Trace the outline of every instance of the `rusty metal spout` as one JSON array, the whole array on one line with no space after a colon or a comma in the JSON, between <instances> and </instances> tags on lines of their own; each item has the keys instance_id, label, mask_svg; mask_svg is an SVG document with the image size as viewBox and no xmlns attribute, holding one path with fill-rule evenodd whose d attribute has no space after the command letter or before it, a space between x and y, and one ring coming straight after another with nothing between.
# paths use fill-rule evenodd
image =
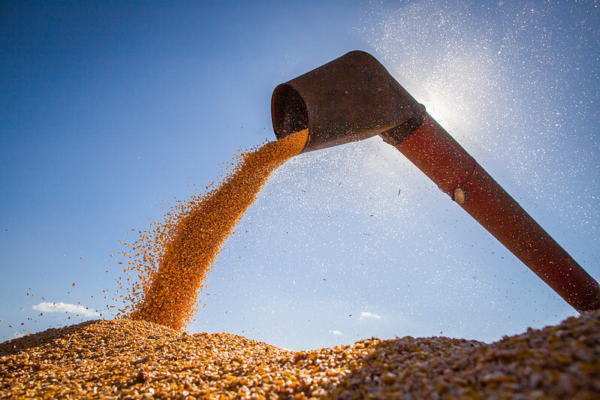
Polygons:
<instances>
[{"instance_id":1,"label":"rusty metal spout","mask_svg":"<svg viewBox=\"0 0 600 400\"><path fill-rule=\"evenodd\" d=\"M272 97L272 117L274 130L278 139L297 131L309 128L309 138L303 152L312 151L381 135L384 141L399 150L458 204L573 307L579 311L600 309L600 286L467 152L463 149L387 71L373 56L361 51L353 51L297 78L276 87Z\"/></svg>"},{"instance_id":2,"label":"rusty metal spout","mask_svg":"<svg viewBox=\"0 0 600 400\"><path fill-rule=\"evenodd\" d=\"M401 130L407 134L422 124L425 114L424 107L415 100L387 71L372 55L361 51L353 51L320 67L275 88L272 98L271 110L274 130L278 139L300 130L308 128L309 137L303 153L369 138L392 129Z\"/></svg>"}]
</instances>

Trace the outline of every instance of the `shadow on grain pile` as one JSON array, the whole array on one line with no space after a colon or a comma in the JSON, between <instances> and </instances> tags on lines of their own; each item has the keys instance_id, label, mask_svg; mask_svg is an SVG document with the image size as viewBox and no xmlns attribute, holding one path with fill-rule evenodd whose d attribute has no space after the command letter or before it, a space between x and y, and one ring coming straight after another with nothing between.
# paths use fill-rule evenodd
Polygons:
<instances>
[{"instance_id":1,"label":"shadow on grain pile","mask_svg":"<svg viewBox=\"0 0 600 400\"><path fill-rule=\"evenodd\" d=\"M385 340L373 338L348 345L309 351L293 352L235 335L223 333L190 335L153 323L123 319L94 321L30 335L0 344L0 398L32 397L65 398L288 398L294 399L315 398L360 399L364 398L415 399L458 398L478 399L513 398L597 399L600 394L600 311L566 319L559 325L525 332L488 345L481 342L443 337L417 338L408 337Z\"/></svg>"}]
</instances>

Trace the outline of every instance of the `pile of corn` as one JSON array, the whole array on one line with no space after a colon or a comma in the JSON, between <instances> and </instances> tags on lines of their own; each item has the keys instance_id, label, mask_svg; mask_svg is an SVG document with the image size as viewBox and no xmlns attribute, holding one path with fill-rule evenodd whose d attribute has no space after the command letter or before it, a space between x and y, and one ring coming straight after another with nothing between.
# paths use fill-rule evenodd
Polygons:
<instances>
[{"instance_id":1,"label":"pile of corn","mask_svg":"<svg viewBox=\"0 0 600 400\"><path fill-rule=\"evenodd\" d=\"M252 204L272 173L289 159L302 151L308 138L308 130L303 130L238 155L238 162L230 165L221 184L203 195L193 196L188 200L177 203L166 216L164 222L156 225L152 231L140 233L140 237L135 243L129 244L131 250L122 254L128 259L126 269L129 294L125 299L126 307L118 311L131 319L153 322L176 329L182 329L190 322L197 310L198 292L202 290L204 281L224 243L246 211ZM133 274L134 282L129 281Z\"/></svg>"},{"instance_id":2,"label":"pile of corn","mask_svg":"<svg viewBox=\"0 0 600 400\"><path fill-rule=\"evenodd\" d=\"M526 333L504 339L490 345L475 341L439 337L425 338L404 337L391 340L369 339L350 345L311 351L293 352L231 334L188 334L149 322L126 320L94 321L26 336L0 344L0 398L131 398L290 399L323 398L358 399L370 398L393 399L505 399L600 399L600 312L596 311L541 330L529 329Z\"/></svg>"}]
</instances>

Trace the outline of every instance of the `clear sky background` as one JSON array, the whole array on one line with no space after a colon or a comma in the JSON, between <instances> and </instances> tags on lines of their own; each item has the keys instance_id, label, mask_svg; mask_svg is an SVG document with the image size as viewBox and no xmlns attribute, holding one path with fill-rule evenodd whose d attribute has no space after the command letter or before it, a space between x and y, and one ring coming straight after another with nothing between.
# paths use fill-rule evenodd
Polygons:
<instances>
[{"instance_id":1,"label":"clear sky background","mask_svg":"<svg viewBox=\"0 0 600 400\"><path fill-rule=\"evenodd\" d=\"M151 220L162 219L161 201L190 196L192 183L200 187L211 182L236 151L273 139L269 101L274 87L357 48L372 53L481 164L591 275L600 280L600 13L598 1L358 1L319 1L188 1L0 2L0 340L99 317L94 310L106 317L122 268L109 255L124 249L117 240L133 241L126 231L147 229ZM200 298L204 305L189 332L228 332L296 350L352 343L362 338L441 335L488 341L555 323L577 313L444 194L397 151L377 137L367 141L301 155L278 170L225 246ZM64 303L51 313L43 303Z\"/></svg>"}]
</instances>

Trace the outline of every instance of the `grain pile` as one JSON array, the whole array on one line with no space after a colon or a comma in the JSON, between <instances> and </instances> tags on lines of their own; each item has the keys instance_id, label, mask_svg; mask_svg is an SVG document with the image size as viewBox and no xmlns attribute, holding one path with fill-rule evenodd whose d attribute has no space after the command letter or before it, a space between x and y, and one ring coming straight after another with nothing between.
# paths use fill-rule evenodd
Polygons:
<instances>
[{"instance_id":1,"label":"grain pile","mask_svg":"<svg viewBox=\"0 0 600 400\"><path fill-rule=\"evenodd\" d=\"M149 232L140 232L140 238L133 244L124 243L132 249L122 254L128 259L126 269L129 294L124 300L126 304L118 316L125 316L130 319L153 322L176 329L182 329L190 322L197 310L197 298L204 281L224 243L246 211L252 204L271 174L287 160L301 152L307 140L308 131L304 130L238 155L238 161L227 167L227 174L220 185L203 195L193 196L187 201L177 203L167 215L164 222L158 224Z\"/></svg>"},{"instance_id":2,"label":"grain pile","mask_svg":"<svg viewBox=\"0 0 600 400\"><path fill-rule=\"evenodd\" d=\"M391 340L369 339L350 345L311 351L293 352L231 334L188 334L152 323L128 320L92 321L26 336L0 344L0 398L132 398L284 399L326 398L353 399L375 398L382 399L600 399L600 310L577 318L570 318L559 325L506 338L490 345L479 342L441 337L423 338L404 337Z\"/></svg>"}]
</instances>

